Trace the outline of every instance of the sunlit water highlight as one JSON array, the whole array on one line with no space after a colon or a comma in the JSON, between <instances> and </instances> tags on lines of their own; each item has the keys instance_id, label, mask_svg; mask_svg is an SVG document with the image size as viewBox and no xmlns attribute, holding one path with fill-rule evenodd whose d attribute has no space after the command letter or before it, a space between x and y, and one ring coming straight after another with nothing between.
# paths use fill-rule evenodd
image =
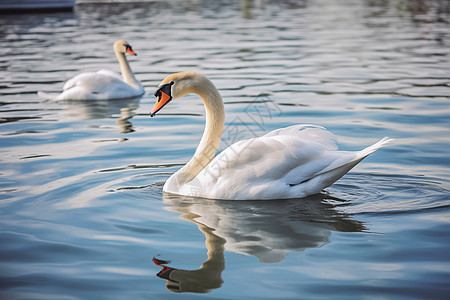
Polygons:
<instances>
[{"instance_id":1,"label":"sunlit water highlight","mask_svg":"<svg viewBox=\"0 0 450 300\"><path fill-rule=\"evenodd\" d=\"M319 1L198 1L194 2L172 1L117 5L81 5L74 13L0 16L0 208L0 299L164 299L169 298L272 299L446 299L450 291L450 166L449 150L450 142L450 46L449 5L447 1ZM396 141L375 153L319 196L283 201L215 201L162 195L163 182L191 157L203 131L204 113L201 101L192 95L171 103L154 119L149 118L155 88L167 74L188 70L200 71L212 79L222 94L227 116L221 149L238 140L299 122L323 125L338 136L342 150L359 150L387 135ZM35 95L39 91L58 93L66 80L80 73L104 68L119 71L111 46L116 39L126 39L139 55L128 60L147 93L142 98L113 101L45 101ZM170 261L171 282L154 276L162 269L151 262L153 258Z\"/></svg>"}]
</instances>

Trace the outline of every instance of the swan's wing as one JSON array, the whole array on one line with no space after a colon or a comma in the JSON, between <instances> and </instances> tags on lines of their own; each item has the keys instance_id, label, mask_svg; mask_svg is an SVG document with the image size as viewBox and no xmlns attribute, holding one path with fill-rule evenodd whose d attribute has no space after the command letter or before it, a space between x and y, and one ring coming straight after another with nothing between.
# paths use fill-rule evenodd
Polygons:
<instances>
[{"instance_id":1,"label":"swan's wing","mask_svg":"<svg viewBox=\"0 0 450 300\"><path fill-rule=\"evenodd\" d=\"M307 181L326 168L337 158L333 155L328 155L331 151L326 148L331 146L325 142L325 145L288 134L272 134L235 143L221 153L203 170L197 176L198 183L201 187L202 192L206 192L205 196L212 198L234 199L238 198L245 199L258 197L263 198L274 198L273 193L281 198L291 197L289 193L291 186Z\"/></svg>"},{"instance_id":2,"label":"swan's wing","mask_svg":"<svg viewBox=\"0 0 450 300\"><path fill-rule=\"evenodd\" d=\"M282 180L287 184L293 184L308 180L329 166L337 157L331 154L337 152L328 150L326 146L320 143L290 135L279 135L275 136L265 136L251 139L237 143L228 148L217 156L217 162L226 162L226 164L221 163L223 168L222 173L244 167L249 177L255 175L259 178L267 178L271 180ZM296 171L301 167L301 172Z\"/></svg>"}]
</instances>

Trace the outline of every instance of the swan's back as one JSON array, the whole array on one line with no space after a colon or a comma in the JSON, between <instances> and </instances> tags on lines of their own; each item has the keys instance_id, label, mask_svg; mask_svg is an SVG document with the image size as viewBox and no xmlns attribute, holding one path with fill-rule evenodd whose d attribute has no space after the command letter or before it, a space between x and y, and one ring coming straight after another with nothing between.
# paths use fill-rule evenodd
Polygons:
<instances>
[{"instance_id":1,"label":"swan's back","mask_svg":"<svg viewBox=\"0 0 450 300\"><path fill-rule=\"evenodd\" d=\"M309 141L314 142L320 144L324 147L329 150L337 150L338 148L336 144L337 139L335 135L330 132L323 127L314 125L304 124L299 124L291 126L274 130L264 135L264 137L283 136L288 136L295 137L301 139L305 141Z\"/></svg>"}]
</instances>

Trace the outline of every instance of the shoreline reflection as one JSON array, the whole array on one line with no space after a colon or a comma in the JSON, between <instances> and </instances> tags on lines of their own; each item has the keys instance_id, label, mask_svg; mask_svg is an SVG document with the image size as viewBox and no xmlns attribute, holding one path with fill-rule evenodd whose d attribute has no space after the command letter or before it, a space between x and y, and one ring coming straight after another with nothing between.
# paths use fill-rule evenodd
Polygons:
<instances>
[{"instance_id":1,"label":"shoreline reflection","mask_svg":"<svg viewBox=\"0 0 450 300\"><path fill-rule=\"evenodd\" d=\"M286 255L291 252L301 252L314 248L318 248L330 243L330 237L333 231L350 232L363 232L368 230L363 223L353 219L351 215L340 213L335 210L333 205L325 203L326 199L345 203L344 200L333 198L324 194L316 195L302 199L265 201L226 201L192 198L174 195L164 194L163 199L167 210L180 213L180 218L195 223L206 238L207 259L197 270L185 270L167 266L170 262L154 258L153 263L163 269L156 275L167 281L166 287L169 291L178 292L206 293L222 286L223 281L221 275L225 267L224 251L228 251L257 257L260 263L280 263L284 261Z\"/></svg>"}]
</instances>

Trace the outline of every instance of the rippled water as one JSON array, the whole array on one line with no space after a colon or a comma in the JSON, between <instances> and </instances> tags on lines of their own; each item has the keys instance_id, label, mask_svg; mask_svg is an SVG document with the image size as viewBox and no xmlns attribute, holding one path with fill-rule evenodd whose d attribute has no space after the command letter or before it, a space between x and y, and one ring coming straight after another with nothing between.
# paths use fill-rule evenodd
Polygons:
<instances>
[{"instance_id":1,"label":"rippled water","mask_svg":"<svg viewBox=\"0 0 450 300\"><path fill-rule=\"evenodd\" d=\"M448 1L241 1L204 1L169 1L138 4L78 6L74 14L0 15L0 43L0 299L201 299L446 299L450 291L450 133L450 10ZM375 153L320 195L287 201L218 201L180 198L161 194L164 181L191 157L203 131L204 113L201 101L191 95L173 102L156 118L149 118L155 88L167 74L188 70L201 71L213 80L223 95L227 117L221 149L242 138L260 135L267 131L297 123L321 124L337 135L342 149L359 150L387 135L396 141ZM139 55L128 60L147 93L140 100L55 102L38 99L36 92L58 93L66 80L79 73L104 68L119 71L111 46L116 39L126 39ZM166 269L152 263L152 258L169 261ZM172 282L156 277L161 276L171 273Z\"/></svg>"}]
</instances>

